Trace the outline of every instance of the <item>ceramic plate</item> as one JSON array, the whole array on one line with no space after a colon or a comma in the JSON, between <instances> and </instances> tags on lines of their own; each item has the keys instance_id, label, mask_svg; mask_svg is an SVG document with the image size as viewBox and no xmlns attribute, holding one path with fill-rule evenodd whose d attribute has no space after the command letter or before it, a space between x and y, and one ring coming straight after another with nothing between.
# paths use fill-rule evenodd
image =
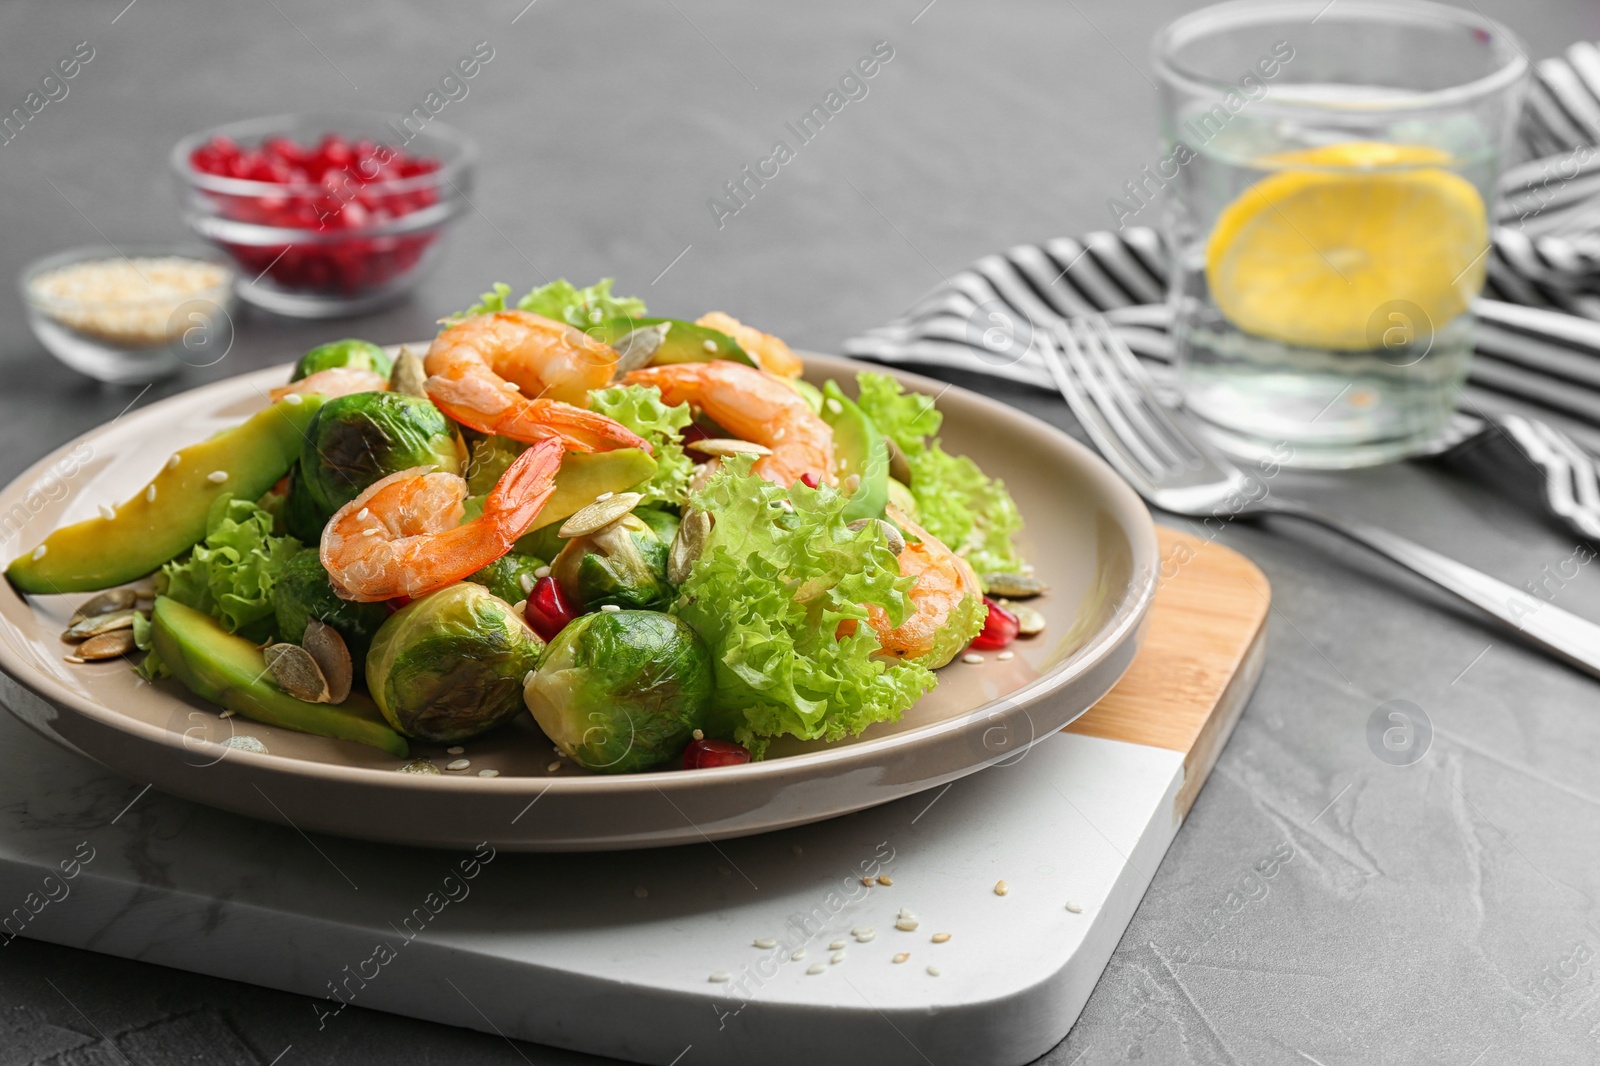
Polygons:
<instances>
[{"instance_id":1,"label":"ceramic plate","mask_svg":"<svg viewBox=\"0 0 1600 1066\"><path fill-rule=\"evenodd\" d=\"M17 716L43 735L137 782L195 801L310 831L427 846L468 847L485 840L509 850L584 850L658 846L745 835L821 820L932 788L1012 757L1078 717L1113 686L1136 651L1157 574L1156 533L1143 503L1096 455L1059 432L998 402L915 375L895 374L911 389L939 396L946 447L1006 481L1027 524L1021 547L1052 591L1032 602L1049 620L1042 635L1013 642L1014 659L952 664L939 672L939 685L896 722L836 745L774 744L766 761L738 767L612 776L588 775L566 763L552 772L553 748L528 717L466 745L470 769L437 777L395 772L401 760L361 745L288 732L236 717L225 719L173 680L144 684L123 661L69 665L59 634L82 595L25 597L0 581L0 696ZM94 515L98 506L132 496L174 450L236 423L263 405L267 390L287 379L287 368L274 368L206 386L128 414L47 456L0 493L0 548L8 561L60 525ZM853 383L857 366L841 358L807 355L807 378ZM265 755L223 746L232 735L254 736L268 748ZM416 744L413 752L442 766L452 759L441 746Z\"/></svg>"}]
</instances>

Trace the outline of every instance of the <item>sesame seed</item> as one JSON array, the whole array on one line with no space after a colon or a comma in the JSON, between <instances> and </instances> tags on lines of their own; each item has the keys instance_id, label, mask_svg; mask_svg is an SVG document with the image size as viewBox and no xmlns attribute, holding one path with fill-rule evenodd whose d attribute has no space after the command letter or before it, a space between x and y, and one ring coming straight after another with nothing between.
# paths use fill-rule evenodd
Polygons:
<instances>
[{"instance_id":1,"label":"sesame seed","mask_svg":"<svg viewBox=\"0 0 1600 1066\"><path fill-rule=\"evenodd\" d=\"M595 497L595 502L603 502L611 498L616 494L612 491L607 491L600 494Z\"/></svg>"},{"instance_id":2,"label":"sesame seed","mask_svg":"<svg viewBox=\"0 0 1600 1066\"><path fill-rule=\"evenodd\" d=\"M207 475L208 482L215 484L220 484L224 482L228 479L228 473L224 470L216 470Z\"/></svg>"},{"instance_id":3,"label":"sesame seed","mask_svg":"<svg viewBox=\"0 0 1600 1066\"><path fill-rule=\"evenodd\" d=\"M715 341L710 339L706 339L702 343L704 350L710 353L714 353L719 349Z\"/></svg>"},{"instance_id":4,"label":"sesame seed","mask_svg":"<svg viewBox=\"0 0 1600 1066\"><path fill-rule=\"evenodd\" d=\"M834 414L838 414L842 413L843 409L842 405L838 399L830 397L825 400L825 405L830 412Z\"/></svg>"},{"instance_id":5,"label":"sesame seed","mask_svg":"<svg viewBox=\"0 0 1600 1066\"><path fill-rule=\"evenodd\" d=\"M235 716L237 712L231 709L225 709L219 713L219 718L227 719Z\"/></svg>"},{"instance_id":6,"label":"sesame seed","mask_svg":"<svg viewBox=\"0 0 1600 1066\"><path fill-rule=\"evenodd\" d=\"M446 766L446 770L459 771L467 769L470 765L470 760L461 758L449 762Z\"/></svg>"},{"instance_id":7,"label":"sesame seed","mask_svg":"<svg viewBox=\"0 0 1600 1066\"><path fill-rule=\"evenodd\" d=\"M550 575L550 567L548 565L537 567L534 573L536 579L541 579Z\"/></svg>"},{"instance_id":8,"label":"sesame seed","mask_svg":"<svg viewBox=\"0 0 1600 1066\"><path fill-rule=\"evenodd\" d=\"M926 969L927 975L936 977L940 975L939 969L935 966L930 965Z\"/></svg>"},{"instance_id":9,"label":"sesame seed","mask_svg":"<svg viewBox=\"0 0 1600 1066\"><path fill-rule=\"evenodd\" d=\"M145 495L147 502L153 503L157 496L157 487L153 482L147 487Z\"/></svg>"},{"instance_id":10,"label":"sesame seed","mask_svg":"<svg viewBox=\"0 0 1600 1066\"><path fill-rule=\"evenodd\" d=\"M364 507L357 513L356 518L363 521L370 517L370 508Z\"/></svg>"},{"instance_id":11,"label":"sesame seed","mask_svg":"<svg viewBox=\"0 0 1600 1066\"><path fill-rule=\"evenodd\" d=\"M559 760L557 761L553 761L546 766L547 772L553 773L559 771L561 764Z\"/></svg>"},{"instance_id":12,"label":"sesame seed","mask_svg":"<svg viewBox=\"0 0 1600 1066\"><path fill-rule=\"evenodd\" d=\"M891 961L895 964L900 964L909 960L911 954L902 952L893 956Z\"/></svg>"},{"instance_id":13,"label":"sesame seed","mask_svg":"<svg viewBox=\"0 0 1600 1066\"><path fill-rule=\"evenodd\" d=\"M377 527L370 527L362 531L361 536L368 537L376 535L379 531Z\"/></svg>"},{"instance_id":14,"label":"sesame seed","mask_svg":"<svg viewBox=\"0 0 1600 1066\"><path fill-rule=\"evenodd\" d=\"M857 935L855 939L859 943L867 943L875 938L875 932L868 932L866 933Z\"/></svg>"},{"instance_id":15,"label":"sesame seed","mask_svg":"<svg viewBox=\"0 0 1600 1066\"><path fill-rule=\"evenodd\" d=\"M621 606L614 604L605 604L601 606L601 612L612 613L619 613L621 610Z\"/></svg>"},{"instance_id":16,"label":"sesame seed","mask_svg":"<svg viewBox=\"0 0 1600 1066\"><path fill-rule=\"evenodd\" d=\"M1009 661L1013 659L1015 653L1009 650L1001 651L996 657L1000 661Z\"/></svg>"},{"instance_id":17,"label":"sesame seed","mask_svg":"<svg viewBox=\"0 0 1600 1066\"><path fill-rule=\"evenodd\" d=\"M518 581L522 591L526 594L530 594L533 589L534 581L533 577L525 573L520 575Z\"/></svg>"},{"instance_id":18,"label":"sesame seed","mask_svg":"<svg viewBox=\"0 0 1600 1066\"><path fill-rule=\"evenodd\" d=\"M875 933L875 928L870 926L859 926L851 929L851 934L858 937L864 935L870 935Z\"/></svg>"},{"instance_id":19,"label":"sesame seed","mask_svg":"<svg viewBox=\"0 0 1600 1066\"><path fill-rule=\"evenodd\" d=\"M102 518L109 521L115 519L116 515L114 509L107 505L101 504L98 508L99 513Z\"/></svg>"},{"instance_id":20,"label":"sesame seed","mask_svg":"<svg viewBox=\"0 0 1600 1066\"><path fill-rule=\"evenodd\" d=\"M809 967L806 971L808 975L816 975L824 972L827 968L825 964L817 963Z\"/></svg>"},{"instance_id":21,"label":"sesame seed","mask_svg":"<svg viewBox=\"0 0 1600 1066\"><path fill-rule=\"evenodd\" d=\"M876 880L878 884L886 887L894 885L892 878L887 875L879 875Z\"/></svg>"},{"instance_id":22,"label":"sesame seed","mask_svg":"<svg viewBox=\"0 0 1600 1066\"><path fill-rule=\"evenodd\" d=\"M875 883L873 878L869 877L861 877L860 882L863 886L872 887Z\"/></svg>"},{"instance_id":23,"label":"sesame seed","mask_svg":"<svg viewBox=\"0 0 1600 1066\"><path fill-rule=\"evenodd\" d=\"M521 390L516 383L509 381L503 381L502 386L505 391L512 392L517 392Z\"/></svg>"},{"instance_id":24,"label":"sesame seed","mask_svg":"<svg viewBox=\"0 0 1600 1066\"><path fill-rule=\"evenodd\" d=\"M982 664L985 660L983 655L976 653L968 653L962 656L962 662L970 664Z\"/></svg>"},{"instance_id":25,"label":"sesame seed","mask_svg":"<svg viewBox=\"0 0 1600 1066\"><path fill-rule=\"evenodd\" d=\"M993 891L998 896L1003 896L1007 895L1009 891L1009 887L1006 881L1000 880L995 885Z\"/></svg>"},{"instance_id":26,"label":"sesame seed","mask_svg":"<svg viewBox=\"0 0 1600 1066\"><path fill-rule=\"evenodd\" d=\"M483 769L478 771L478 776L482 778L493 778L499 776L499 771L494 769Z\"/></svg>"},{"instance_id":27,"label":"sesame seed","mask_svg":"<svg viewBox=\"0 0 1600 1066\"><path fill-rule=\"evenodd\" d=\"M289 393L283 397L283 402L293 406L300 405L303 401L303 397L296 393Z\"/></svg>"},{"instance_id":28,"label":"sesame seed","mask_svg":"<svg viewBox=\"0 0 1600 1066\"><path fill-rule=\"evenodd\" d=\"M41 544L36 547L32 553L31 558L36 561L45 557L48 549L46 544Z\"/></svg>"},{"instance_id":29,"label":"sesame seed","mask_svg":"<svg viewBox=\"0 0 1600 1066\"><path fill-rule=\"evenodd\" d=\"M831 942L829 946L830 950L834 951L843 950L847 945L847 941L840 939Z\"/></svg>"},{"instance_id":30,"label":"sesame seed","mask_svg":"<svg viewBox=\"0 0 1600 1066\"><path fill-rule=\"evenodd\" d=\"M712 973L709 977L710 983L725 983L731 981L732 975L729 973L720 971Z\"/></svg>"},{"instance_id":31,"label":"sesame seed","mask_svg":"<svg viewBox=\"0 0 1600 1066\"><path fill-rule=\"evenodd\" d=\"M895 927L897 930L910 932L917 930L919 923L915 918L908 918L904 917L896 920Z\"/></svg>"},{"instance_id":32,"label":"sesame seed","mask_svg":"<svg viewBox=\"0 0 1600 1066\"><path fill-rule=\"evenodd\" d=\"M903 918L913 918L916 916L909 908L901 907L896 917Z\"/></svg>"},{"instance_id":33,"label":"sesame seed","mask_svg":"<svg viewBox=\"0 0 1600 1066\"><path fill-rule=\"evenodd\" d=\"M951 939L951 934L946 932L935 933L930 939L934 943L945 943Z\"/></svg>"},{"instance_id":34,"label":"sesame seed","mask_svg":"<svg viewBox=\"0 0 1600 1066\"><path fill-rule=\"evenodd\" d=\"M704 740L704 735L703 730L696 728L692 733L692 738L695 740Z\"/></svg>"},{"instance_id":35,"label":"sesame seed","mask_svg":"<svg viewBox=\"0 0 1600 1066\"><path fill-rule=\"evenodd\" d=\"M178 453L173 453L169 458L166 464L168 469L176 469L180 462L180 457Z\"/></svg>"},{"instance_id":36,"label":"sesame seed","mask_svg":"<svg viewBox=\"0 0 1600 1066\"><path fill-rule=\"evenodd\" d=\"M649 893L647 888L641 885L634 888L633 895L638 899L644 899L648 897Z\"/></svg>"},{"instance_id":37,"label":"sesame seed","mask_svg":"<svg viewBox=\"0 0 1600 1066\"><path fill-rule=\"evenodd\" d=\"M771 938L764 937L753 940L753 946L762 950L770 949L776 946L776 941Z\"/></svg>"},{"instance_id":38,"label":"sesame seed","mask_svg":"<svg viewBox=\"0 0 1600 1066\"><path fill-rule=\"evenodd\" d=\"M63 657L65 662L76 664L84 664L87 660L74 655L67 655Z\"/></svg>"},{"instance_id":39,"label":"sesame seed","mask_svg":"<svg viewBox=\"0 0 1600 1066\"><path fill-rule=\"evenodd\" d=\"M1083 909L1082 905L1075 901L1068 901L1065 906L1066 910L1072 913L1082 913Z\"/></svg>"},{"instance_id":40,"label":"sesame seed","mask_svg":"<svg viewBox=\"0 0 1600 1066\"><path fill-rule=\"evenodd\" d=\"M845 953L842 951L835 951L830 957L829 961L831 965L836 965L844 961L845 957Z\"/></svg>"},{"instance_id":41,"label":"sesame seed","mask_svg":"<svg viewBox=\"0 0 1600 1066\"><path fill-rule=\"evenodd\" d=\"M465 750L464 746L456 745L447 748L447 754L456 755L464 754Z\"/></svg>"},{"instance_id":42,"label":"sesame seed","mask_svg":"<svg viewBox=\"0 0 1600 1066\"><path fill-rule=\"evenodd\" d=\"M521 599L512 605L514 612L520 615L525 613L526 609L526 599Z\"/></svg>"},{"instance_id":43,"label":"sesame seed","mask_svg":"<svg viewBox=\"0 0 1600 1066\"><path fill-rule=\"evenodd\" d=\"M793 961L798 961L804 958L807 953L805 948L801 947L794 950L790 955L790 959Z\"/></svg>"}]
</instances>

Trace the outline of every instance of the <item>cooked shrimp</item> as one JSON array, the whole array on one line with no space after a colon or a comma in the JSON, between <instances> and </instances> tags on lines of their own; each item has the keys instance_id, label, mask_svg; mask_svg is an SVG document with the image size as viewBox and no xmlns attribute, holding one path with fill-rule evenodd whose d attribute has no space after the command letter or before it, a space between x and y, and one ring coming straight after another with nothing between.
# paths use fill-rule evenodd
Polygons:
<instances>
[{"instance_id":1,"label":"cooked shrimp","mask_svg":"<svg viewBox=\"0 0 1600 1066\"><path fill-rule=\"evenodd\" d=\"M290 394L298 395L319 394L330 399L362 392L387 391L389 387L388 379L370 370L350 367L335 367L314 373L304 378L272 390L270 396L275 402Z\"/></svg>"},{"instance_id":2,"label":"cooked shrimp","mask_svg":"<svg viewBox=\"0 0 1600 1066\"><path fill-rule=\"evenodd\" d=\"M701 316L694 324L727 334L766 371L786 377L799 377L804 365L783 340L745 324L722 312L714 311Z\"/></svg>"},{"instance_id":3,"label":"cooked shrimp","mask_svg":"<svg viewBox=\"0 0 1600 1066\"><path fill-rule=\"evenodd\" d=\"M633 447L649 451L649 444L614 420L582 407L590 390L609 386L618 356L615 350L564 324L524 311L504 311L472 317L445 330L435 339L425 359L427 396L449 417L476 430L529 443L559 437L569 450L587 452Z\"/></svg>"},{"instance_id":4,"label":"cooked shrimp","mask_svg":"<svg viewBox=\"0 0 1600 1066\"><path fill-rule=\"evenodd\" d=\"M833 467L832 429L810 407L803 398L778 377L730 360L657 366L634 371L625 377L626 383L658 387L666 404L692 403L730 433L770 448L772 453L756 460L753 469L760 477L787 487L807 473L820 481L830 480Z\"/></svg>"},{"instance_id":5,"label":"cooked shrimp","mask_svg":"<svg viewBox=\"0 0 1600 1066\"><path fill-rule=\"evenodd\" d=\"M431 468L417 467L382 478L336 512L323 530L319 555L339 597L359 602L376 602L403 596L419 597L471 575L504 555L528 529L554 490L554 478L565 450L553 438L528 448L509 467L485 500L482 516L462 524L463 502L468 492L466 482L456 474L429 472Z\"/></svg>"},{"instance_id":6,"label":"cooked shrimp","mask_svg":"<svg viewBox=\"0 0 1600 1066\"><path fill-rule=\"evenodd\" d=\"M933 652L950 615L967 596L981 597L982 593L976 574L969 564L891 505L888 509L889 516L908 533L920 539L917 543L908 542L898 556L902 576L913 576L915 581L908 594L914 610L896 627L891 627L886 613L875 605L868 605L869 623L877 633L883 653L902 659L918 659ZM940 661L929 661L924 664L933 669L946 664L961 648L957 645Z\"/></svg>"}]
</instances>

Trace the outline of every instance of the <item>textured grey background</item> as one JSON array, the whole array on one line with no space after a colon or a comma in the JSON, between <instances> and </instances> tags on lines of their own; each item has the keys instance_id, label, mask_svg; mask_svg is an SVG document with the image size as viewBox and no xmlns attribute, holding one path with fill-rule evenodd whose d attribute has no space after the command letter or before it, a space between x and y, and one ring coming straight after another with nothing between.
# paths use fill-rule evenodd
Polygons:
<instances>
[{"instance_id":1,"label":"textured grey background","mask_svg":"<svg viewBox=\"0 0 1600 1066\"><path fill-rule=\"evenodd\" d=\"M73 44L88 39L97 53L69 90L0 150L0 273L67 245L181 238L165 153L179 136L213 123L281 109L409 107L479 40L492 43L495 59L441 118L474 133L484 150L480 182L445 263L410 303L364 320L320 326L240 313L236 346L221 364L151 389L139 402L285 358L326 337L354 333L387 343L415 338L491 281L610 275L667 314L718 306L817 350L895 314L950 270L995 247L1106 224L1106 197L1156 155L1145 41L1187 3L979 0L743 4L705 0L541 1L421 10L397 5L114 0L108 3L12 3L0 8L0 110L9 111ZM1234 528L1222 536L1265 568L1276 593L1267 674L1077 1027L1045 1062L1498 1063L1600 1062L1600 783L1596 685L1486 632L1380 565L1297 529ZM207 1063L575 1063L595 1060L360 1010L320 1035L304 998L20 940L0 952L0 1064ZM1573 541L1470 485L1417 466L1296 480L1297 485L1522 585L1572 556ZM0 292L0 477L123 409L138 390L100 388L53 364L29 337L13 291ZM880 39L896 53L870 87L720 231L705 204ZM1600 33L1600 7L1575 0L1482 0L1522 33L1534 58ZM1413 766L1388 766L1368 750L1366 722L1390 698L1418 704L1433 723L1432 748ZM1561 605L1600 618L1599 582L1586 570L1553 593ZM1065 427L1065 409L1031 394L988 385L988 390ZM1269 881L1250 880L1252 866L1276 852L1293 854Z\"/></svg>"}]
</instances>

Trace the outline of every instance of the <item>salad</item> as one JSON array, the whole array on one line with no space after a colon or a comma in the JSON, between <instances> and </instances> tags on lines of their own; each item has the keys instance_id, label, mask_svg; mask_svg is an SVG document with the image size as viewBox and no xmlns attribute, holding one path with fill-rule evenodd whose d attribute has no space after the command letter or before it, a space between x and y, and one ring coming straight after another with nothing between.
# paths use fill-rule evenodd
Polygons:
<instances>
[{"instance_id":1,"label":"salad","mask_svg":"<svg viewBox=\"0 0 1600 1066\"><path fill-rule=\"evenodd\" d=\"M613 295L609 279L580 290L562 279L514 300L504 284L449 319L424 356L351 338L313 348L263 409L236 426L173 454L156 477L124 503L54 533L9 564L6 577L24 594L99 591L71 619L72 663L137 657L137 673L154 684L180 684L229 712L282 728L369 744L406 760L415 745L455 745L529 714L562 755L591 772L718 767L762 758L775 737L837 741L898 717L937 682L936 671L970 648L996 649L1043 628L1040 613L1014 601L1044 592L1013 543L1022 521L1004 485L941 446L936 406L887 375L863 370L851 389L801 380L802 362L782 341L716 311L693 321L648 317L640 300ZM400 768L439 772L426 758Z\"/></svg>"}]
</instances>

